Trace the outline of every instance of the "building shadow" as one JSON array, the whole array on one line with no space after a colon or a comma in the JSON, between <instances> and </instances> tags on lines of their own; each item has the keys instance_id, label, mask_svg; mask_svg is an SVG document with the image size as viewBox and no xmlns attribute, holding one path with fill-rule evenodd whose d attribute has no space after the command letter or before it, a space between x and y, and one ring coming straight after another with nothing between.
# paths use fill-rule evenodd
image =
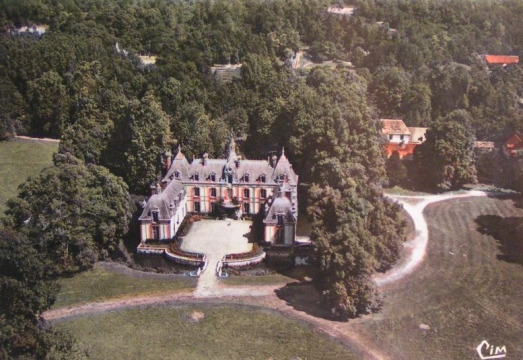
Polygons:
<instances>
[{"instance_id":1,"label":"building shadow","mask_svg":"<svg viewBox=\"0 0 523 360\"><path fill-rule=\"evenodd\" d=\"M506 217L506 218L496 215L481 215L476 218L475 221L478 226L477 230L482 234L491 236L498 241L498 247L502 253L497 256L500 260L523 265L523 217Z\"/></svg>"},{"instance_id":2,"label":"building shadow","mask_svg":"<svg viewBox=\"0 0 523 360\"><path fill-rule=\"evenodd\" d=\"M295 310L300 311L312 316L329 320L337 320L332 318L327 310L323 308L320 302L320 297L318 292L310 282L292 282L281 288L274 290L278 298L286 302L287 305L292 306Z\"/></svg>"}]
</instances>

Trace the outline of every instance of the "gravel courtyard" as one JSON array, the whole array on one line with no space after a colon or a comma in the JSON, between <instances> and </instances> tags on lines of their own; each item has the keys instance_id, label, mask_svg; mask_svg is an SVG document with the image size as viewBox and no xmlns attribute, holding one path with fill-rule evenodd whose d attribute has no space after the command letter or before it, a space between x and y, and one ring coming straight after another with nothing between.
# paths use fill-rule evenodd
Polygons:
<instances>
[{"instance_id":1,"label":"gravel courtyard","mask_svg":"<svg viewBox=\"0 0 523 360\"><path fill-rule=\"evenodd\" d=\"M204 253L207 257L207 266L200 276L195 293L195 297L205 297L214 296L217 290L218 285L216 273L216 267L218 263L226 254L247 252L251 250L253 246L249 241L251 221L233 220L228 219L226 220L202 220L193 223L191 228L181 245L182 250L191 252Z\"/></svg>"}]
</instances>

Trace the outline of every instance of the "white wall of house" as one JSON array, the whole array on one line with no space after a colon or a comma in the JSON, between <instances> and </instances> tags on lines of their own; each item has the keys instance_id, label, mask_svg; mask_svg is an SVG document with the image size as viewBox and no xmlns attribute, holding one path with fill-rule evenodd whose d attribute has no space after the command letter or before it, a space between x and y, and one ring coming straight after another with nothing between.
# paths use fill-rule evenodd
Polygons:
<instances>
[{"instance_id":1,"label":"white wall of house","mask_svg":"<svg viewBox=\"0 0 523 360\"><path fill-rule=\"evenodd\" d=\"M393 134L391 135L387 135L387 139L389 143L400 143L402 142L406 144L410 142L410 134Z\"/></svg>"},{"instance_id":2,"label":"white wall of house","mask_svg":"<svg viewBox=\"0 0 523 360\"><path fill-rule=\"evenodd\" d=\"M174 237L183 221L186 215L186 206L187 200L185 195L180 202L175 213L170 220L170 233L171 237Z\"/></svg>"}]
</instances>

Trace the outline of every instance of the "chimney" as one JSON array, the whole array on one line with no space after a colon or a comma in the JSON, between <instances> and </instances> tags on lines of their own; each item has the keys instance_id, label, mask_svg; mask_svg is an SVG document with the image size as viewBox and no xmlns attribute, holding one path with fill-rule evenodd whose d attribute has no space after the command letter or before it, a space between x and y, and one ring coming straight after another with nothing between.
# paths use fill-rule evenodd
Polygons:
<instances>
[{"instance_id":1,"label":"chimney","mask_svg":"<svg viewBox=\"0 0 523 360\"><path fill-rule=\"evenodd\" d=\"M204 153L202 157L202 164L203 166L207 165L208 157L208 153Z\"/></svg>"},{"instance_id":2,"label":"chimney","mask_svg":"<svg viewBox=\"0 0 523 360\"><path fill-rule=\"evenodd\" d=\"M164 164L165 170L168 170L170 168L172 161L172 154L168 149L164 154Z\"/></svg>"},{"instance_id":3,"label":"chimney","mask_svg":"<svg viewBox=\"0 0 523 360\"><path fill-rule=\"evenodd\" d=\"M273 155L271 159L271 165L274 169L276 167L277 161L278 160L277 155Z\"/></svg>"},{"instance_id":4,"label":"chimney","mask_svg":"<svg viewBox=\"0 0 523 360\"><path fill-rule=\"evenodd\" d=\"M158 194L158 189L156 185L156 183L152 183L154 184L151 184L150 188L151 192L151 196L154 195Z\"/></svg>"},{"instance_id":5,"label":"chimney","mask_svg":"<svg viewBox=\"0 0 523 360\"><path fill-rule=\"evenodd\" d=\"M162 180L161 185L161 190L164 191L167 185L168 181L166 180Z\"/></svg>"}]
</instances>

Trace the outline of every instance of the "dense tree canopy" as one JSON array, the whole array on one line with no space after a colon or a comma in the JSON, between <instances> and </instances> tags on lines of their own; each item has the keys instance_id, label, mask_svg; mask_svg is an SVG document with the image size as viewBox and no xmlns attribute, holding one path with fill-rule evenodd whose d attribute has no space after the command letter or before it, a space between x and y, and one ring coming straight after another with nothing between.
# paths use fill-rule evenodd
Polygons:
<instances>
[{"instance_id":1,"label":"dense tree canopy","mask_svg":"<svg viewBox=\"0 0 523 360\"><path fill-rule=\"evenodd\" d=\"M459 110L451 113L439 121L433 123L426 135L426 141L417 148L414 156L419 169L419 174L424 178L424 184L443 190L456 189L465 184L477 182L477 176L474 164L474 135L469 131L470 123L470 115L463 110Z\"/></svg>"},{"instance_id":2,"label":"dense tree canopy","mask_svg":"<svg viewBox=\"0 0 523 360\"><path fill-rule=\"evenodd\" d=\"M84 165L78 160L70 157L58 156L60 163L20 186L18 198L9 201L4 222L22 231L35 242L36 248L55 264L53 270L56 274L71 272L90 267L96 261L105 257L111 252L118 251L120 239L126 233L130 214L127 187L123 181L108 172L105 168L94 165Z\"/></svg>"}]
</instances>

